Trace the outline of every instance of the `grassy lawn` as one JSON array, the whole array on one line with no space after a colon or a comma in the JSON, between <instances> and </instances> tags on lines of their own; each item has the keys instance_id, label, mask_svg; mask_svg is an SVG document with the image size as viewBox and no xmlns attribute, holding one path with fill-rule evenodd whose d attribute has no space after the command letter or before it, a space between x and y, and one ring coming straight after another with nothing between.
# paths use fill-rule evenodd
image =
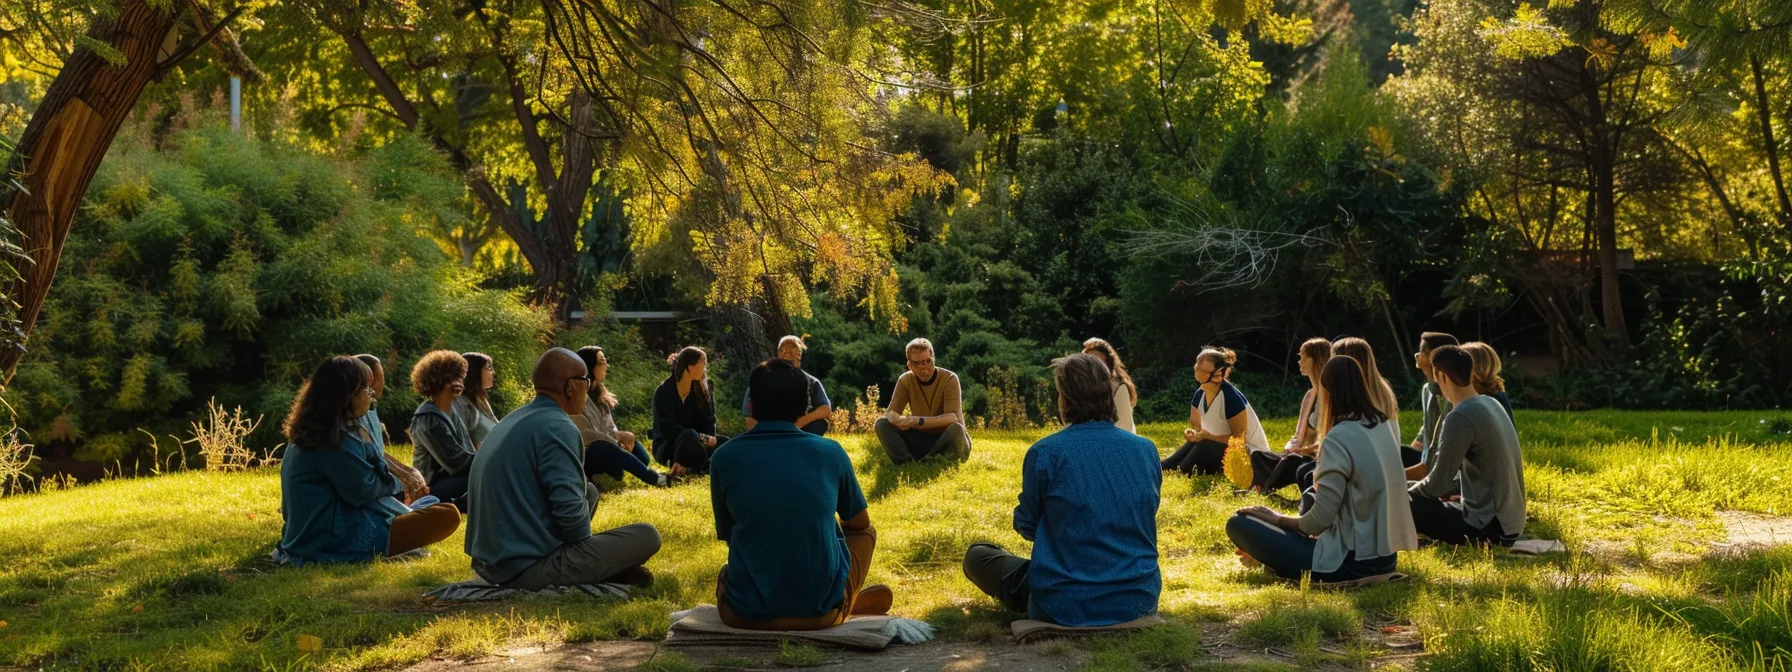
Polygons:
<instances>
[{"instance_id":1,"label":"grassy lawn","mask_svg":"<svg viewBox=\"0 0 1792 672\"><path fill-rule=\"evenodd\" d=\"M1792 516L1792 439L1783 435L1785 413L1520 412L1532 516L1527 535L1563 539L1575 552L1537 560L1481 550L1431 548L1401 557L1410 581L1354 592L1305 591L1238 566L1221 526L1230 511L1265 499L1237 496L1217 478L1167 477L1159 523L1164 589L1161 607L1172 625L1135 636L1086 643L1095 669L1178 669L1216 643L1291 651L1302 666L1365 667L1386 653L1376 632L1416 629L1427 655L1420 664L1439 670L1792 670L1792 547L1711 553L1726 534L1719 510ZM666 547L650 565L659 578L653 588L622 604L575 598L533 598L497 605L431 608L419 596L431 587L472 577L459 533L421 562L274 569L263 560L280 533L278 474L269 469L242 474L180 473L0 499L0 665L95 668L389 669L434 656L473 656L517 646L612 638L659 639L673 610L712 600L714 574L726 555L713 533L706 480L657 491L631 481L611 488L598 510L597 528L644 520L660 528ZM1022 456L1039 432L979 433L970 462L890 467L867 435L842 438L857 465L881 539L871 578L897 589L897 614L929 620L950 640L1005 642L1006 615L962 578L958 564L968 543L986 538L1023 552L1030 549L1009 528ZM1145 429L1167 452L1180 427L1156 424ZM300 634L320 638L321 650L300 651ZM1270 421L1271 437L1286 436L1291 420ZM1290 510L1292 501L1270 496L1271 505Z\"/></svg>"}]
</instances>

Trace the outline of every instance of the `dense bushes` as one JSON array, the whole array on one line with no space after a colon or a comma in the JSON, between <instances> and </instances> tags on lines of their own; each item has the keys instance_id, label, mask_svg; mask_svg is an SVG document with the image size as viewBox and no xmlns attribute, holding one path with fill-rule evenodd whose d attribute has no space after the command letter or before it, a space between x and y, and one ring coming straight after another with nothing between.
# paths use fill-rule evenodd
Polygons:
<instances>
[{"instance_id":1,"label":"dense bushes","mask_svg":"<svg viewBox=\"0 0 1792 672\"><path fill-rule=\"evenodd\" d=\"M220 130L180 132L161 151L123 141L108 158L70 235L54 286L26 358L6 396L36 444L64 448L79 445L78 458L111 463L149 447L151 439L137 428L160 435L164 453L210 398L270 417L256 437L262 448L273 447L279 422L298 385L323 356L372 351L387 361L388 392L379 409L396 433L419 400L408 388L408 370L415 358L430 349L483 350L499 360L500 401L516 399L550 324L509 294L480 290L423 231L440 211L439 195L458 193L455 177L432 153L416 151L415 140L403 139L360 161L341 160L286 146L244 139Z\"/></svg>"}]
</instances>

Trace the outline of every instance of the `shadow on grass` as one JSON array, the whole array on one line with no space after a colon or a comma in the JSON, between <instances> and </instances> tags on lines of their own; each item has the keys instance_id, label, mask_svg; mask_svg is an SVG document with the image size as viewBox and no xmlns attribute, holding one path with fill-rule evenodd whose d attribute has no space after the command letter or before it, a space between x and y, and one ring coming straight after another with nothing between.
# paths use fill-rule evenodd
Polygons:
<instances>
[{"instance_id":1,"label":"shadow on grass","mask_svg":"<svg viewBox=\"0 0 1792 672\"><path fill-rule=\"evenodd\" d=\"M871 472L872 485L865 493L867 501L876 502L903 488L913 488L923 486L938 479L959 467L962 463L940 455L900 465L894 464L879 451L868 456L857 466L858 470Z\"/></svg>"}]
</instances>

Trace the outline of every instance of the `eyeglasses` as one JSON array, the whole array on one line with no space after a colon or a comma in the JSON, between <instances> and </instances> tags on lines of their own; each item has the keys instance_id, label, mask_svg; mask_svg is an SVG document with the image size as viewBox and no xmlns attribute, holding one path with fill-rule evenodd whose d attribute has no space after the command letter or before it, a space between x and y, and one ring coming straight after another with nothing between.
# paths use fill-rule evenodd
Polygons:
<instances>
[{"instance_id":1,"label":"eyeglasses","mask_svg":"<svg viewBox=\"0 0 1792 672\"><path fill-rule=\"evenodd\" d=\"M373 393L372 387L362 387L357 394L364 396L371 397Z\"/></svg>"},{"instance_id":2,"label":"eyeglasses","mask_svg":"<svg viewBox=\"0 0 1792 672\"><path fill-rule=\"evenodd\" d=\"M591 384L595 382L595 377L588 375L586 376L576 376L568 378L568 382L577 381L581 380L587 382L587 384Z\"/></svg>"}]
</instances>

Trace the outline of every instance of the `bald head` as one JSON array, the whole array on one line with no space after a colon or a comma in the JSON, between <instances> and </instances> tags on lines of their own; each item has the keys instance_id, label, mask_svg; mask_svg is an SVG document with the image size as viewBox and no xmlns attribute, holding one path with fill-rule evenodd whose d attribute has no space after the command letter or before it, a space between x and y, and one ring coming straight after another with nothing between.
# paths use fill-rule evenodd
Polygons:
<instances>
[{"instance_id":1,"label":"bald head","mask_svg":"<svg viewBox=\"0 0 1792 672\"><path fill-rule=\"evenodd\" d=\"M583 412L589 388L589 370L575 352L564 348L553 348L542 355L535 364L532 378L534 388L538 394L552 398L569 414Z\"/></svg>"}]
</instances>

